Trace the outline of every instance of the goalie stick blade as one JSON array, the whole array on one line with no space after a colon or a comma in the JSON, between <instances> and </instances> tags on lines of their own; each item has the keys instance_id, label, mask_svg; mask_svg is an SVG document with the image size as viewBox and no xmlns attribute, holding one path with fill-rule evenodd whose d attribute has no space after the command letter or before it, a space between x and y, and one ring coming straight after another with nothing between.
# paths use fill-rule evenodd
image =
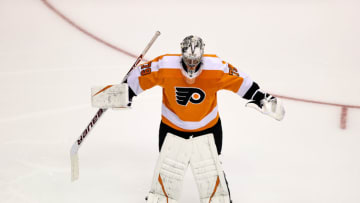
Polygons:
<instances>
[{"instance_id":1,"label":"goalie stick blade","mask_svg":"<svg viewBox=\"0 0 360 203\"><path fill-rule=\"evenodd\" d=\"M71 167L71 180L72 182L78 180L79 178L79 165L78 152L79 146L78 142L75 142L72 147L70 151Z\"/></svg>"},{"instance_id":2,"label":"goalie stick blade","mask_svg":"<svg viewBox=\"0 0 360 203\"><path fill-rule=\"evenodd\" d=\"M107 109L99 109L96 114L88 125L82 133L81 135L75 142L72 146L70 151L71 165L71 180L74 181L78 179L79 177L79 171L78 156L78 152L81 145L83 143L90 131L95 125L100 118Z\"/></svg>"},{"instance_id":3,"label":"goalie stick blade","mask_svg":"<svg viewBox=\"0 0 360 203\"><path fill-rule=\"evenodd\" d=\"M71 181L73 182L79 179L79 168L78 159L78 155L77 153L75 154L71 154Z\"/></svg>"}]
</instances>

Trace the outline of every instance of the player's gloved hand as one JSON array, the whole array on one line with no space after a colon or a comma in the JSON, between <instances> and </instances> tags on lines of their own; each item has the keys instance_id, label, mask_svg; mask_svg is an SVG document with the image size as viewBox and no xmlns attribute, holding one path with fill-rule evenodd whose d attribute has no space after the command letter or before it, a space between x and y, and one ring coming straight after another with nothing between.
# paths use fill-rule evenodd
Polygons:
<instances>
[{"instance_id":1,"label":"player's gloved hand","mask_svg":"<svg viewBox=\"0 0 360 203\"><path fill-rule=\"evenodd\" d=\"M123 83L127 85L128 89L128 98L127 102L128 102L126 106L120 107L114 107L111 109L116 110L127 109L131 109L132 107L132 101L133 99L136 95L133 91L127 84L128 83Z\"/></svg>"},{"instance_id":2,"label":"player's gloved hand","mask_svg":"<svg viewBox=\"0 0 360 203\"><path fill-rule=\"evenodd\" d=\"M128 88L128 105L127 103L128 108L131 108L132 106L132 102L134 97L137 96L133 90L129 87Z\"/></svg>"},{"instance_id":3,"label":"player's gloved hand","mask_svg":"<svg viewBox=\"0 0 360 203\"><path fill-rule=\"evenodd\" d=\"M253 100L249 101L246 105L246 107L250 107L255 109L262 113L271 117L279 121L280 121L284 118L285 112L284 108L280 99L273 96L269 94L265 94L264 98L260 100Z\"/></svg>"},{"instance_id":4,"label":"player's gloved hand","mask_svg":"<svg viewBox=\"0 0 360 203\"><path fill-rule=\"evenodd\" d=\"M123 84L117 84L113 85L92 87L91 100L92 106L98 108L106 109L110 108L115 109L127 109L130 107L131 103L129 95L129 89L130 89L126 83L121 83Z\"/></svg>"}]
</instances>

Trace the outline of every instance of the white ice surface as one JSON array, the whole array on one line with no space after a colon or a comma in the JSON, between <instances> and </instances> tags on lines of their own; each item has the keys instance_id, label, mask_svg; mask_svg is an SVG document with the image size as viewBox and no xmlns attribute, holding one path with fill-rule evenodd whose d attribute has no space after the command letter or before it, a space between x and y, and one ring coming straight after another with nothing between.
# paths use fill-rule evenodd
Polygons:
<instances>
[{"instance_id":1,"label":"white ice surface","mask_svg":"<svg viewBox=\"0 0 360 203\"><path fill-rule=\"evenodd\" d=\"M80 181L70 183L70 148L97 110L90 107L90 86L114 84L121 80L135 60L103 45L86 36L66 23L51 11L39 0L0 0L0 203L11 203L143 202L150 186L157 155L157 136L160 119L161 89L157 87L143 93L135 99L133 109L125 111L107 111L92 132L80 150ZM50 0L52 4L77 23L96 35L124 49L136 54L140 53L155 31L159 30L163 33L145 57L149 59L165 53L178 53L180 40L188 34L197 34L205 40L207 53L215 53L248 74L266 90L279 94L310 99L356 105L360 105L360 52L359 1L301 0L289 1L278 0L232 1L193 1L97 0ZM246 102L231 92L221 91L218 96L224 134L223 159L234 203L360 203L360 110L349 108L347 130L339 129L340 108L284 100L287 113L284 121L278 122L243 106ZM181 203L198 202L197 190L190 169L186 177Z\"/></svg>"}]
</instances>

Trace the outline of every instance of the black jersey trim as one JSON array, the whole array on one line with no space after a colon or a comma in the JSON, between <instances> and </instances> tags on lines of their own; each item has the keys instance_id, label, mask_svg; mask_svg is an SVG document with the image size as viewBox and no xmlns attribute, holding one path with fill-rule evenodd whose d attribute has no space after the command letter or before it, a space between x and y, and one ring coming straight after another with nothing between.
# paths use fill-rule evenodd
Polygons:
<instances>
[{"instance_id":1,"label":"black jersey trim","mask_svg":"<svg viewBox=\"0 0 360 203\"><path fill-rule=\"evenodd\" d=\"M222 127L220 118L219 118L216 124L213 126L207 129L197 132L185 132L177 130L169 126L162 122L160 123L159 136L159 150L160 152L164 141L167 134L168 133L170 133L183 138L188 139L192 137L195 137L211 133L212 134L214 135L215 143L217 150L218 154L220 154L222 149Z\"/></svg>"},{"instance_id":2,"label":"black jersey trim","mask_svg":"<svg viewBox=\"0 0 360 203\"><path fill-rule=\"evenodd\" d=\"M250 87L248 91L247 91L243 97L244 98L248 100L250 100L256 92L259 88L260 89L259 85L255 82L254 81L251 87Z\"/></svg>"}]
</instances>

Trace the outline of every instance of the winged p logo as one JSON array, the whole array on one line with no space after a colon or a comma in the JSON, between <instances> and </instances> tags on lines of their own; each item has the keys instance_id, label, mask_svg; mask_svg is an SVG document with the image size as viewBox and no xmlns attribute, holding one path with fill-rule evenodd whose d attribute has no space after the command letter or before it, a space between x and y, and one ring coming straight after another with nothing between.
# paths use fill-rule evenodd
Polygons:
<instances>
[{"instance_id":1,"label":"winged p logo","mask_svg":"<svg viewBox=\"0 0 360 203\"><path fill-rule=\"evenodd\" d=\"M180 87L176 87L176 100L178 104L186 106L188 103L189 102L193 103L194 104L198 104L202 102L205 98L205 94L204 91L199 88L194 88Z\"/></svg>"}]
</instances>

